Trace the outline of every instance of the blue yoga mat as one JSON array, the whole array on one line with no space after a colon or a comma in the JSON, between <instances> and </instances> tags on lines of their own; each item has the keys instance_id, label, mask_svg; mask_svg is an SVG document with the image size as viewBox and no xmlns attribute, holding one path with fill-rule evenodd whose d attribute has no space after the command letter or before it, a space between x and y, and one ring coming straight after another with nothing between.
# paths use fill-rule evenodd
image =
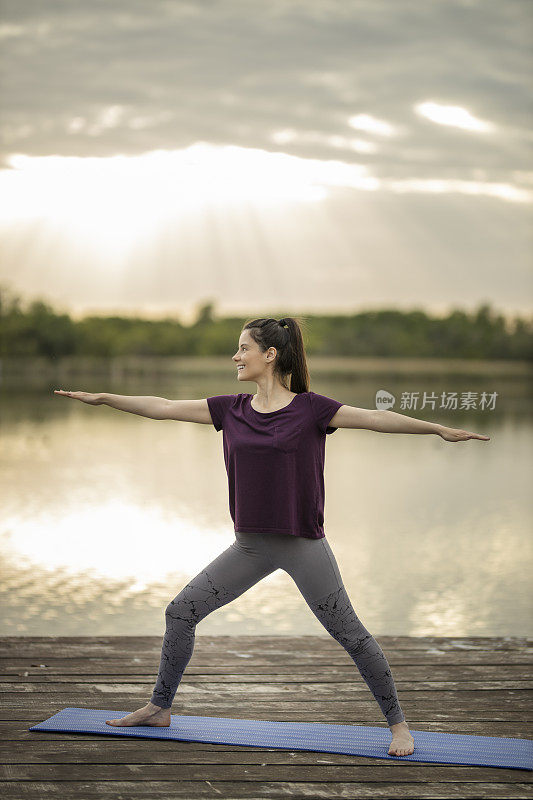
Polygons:
<instances>
[{"instance_id":1,"label":"blue yoga mat","mask_svg":"<svg viewBox=\"0 0 533 800\"><path fill-rule=\"evenodd\" d=\"M101 734L248 746L336 753L408 761L472 765L533 770L533 741L527 739L442 733L411 730L415 747L414 753L406 756L388 756L391 734L389 728L336 724L270 721L198 716L171 715L171 727L152 727L148 726L114 727L106 724L105 720L119 718L131 712L68 707L28 730L37 731Z\"/></svg>"}]
</instances>

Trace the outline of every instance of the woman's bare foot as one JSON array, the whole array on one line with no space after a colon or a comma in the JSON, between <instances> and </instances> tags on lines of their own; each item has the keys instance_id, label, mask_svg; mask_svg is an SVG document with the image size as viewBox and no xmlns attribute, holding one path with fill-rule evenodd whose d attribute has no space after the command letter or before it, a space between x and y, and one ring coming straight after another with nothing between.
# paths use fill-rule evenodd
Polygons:
<instances>
[{"instance_id":1,"label":"woman's bare foot","mask_svg":"<svg viewBox=\"0 0 533 800\"><path fill-rule=\"evenodd\" d=\"M395 755L400 756L412 754L414 751L414 740L410 733L407 723L404 721L399 723L389 726L393 736L390 747L388 751L388 755Z\"/></svg>"},{"instance_id":2,"label":"woman's bare foot","mask_svg":"<svg viewBox=\"0 0 533 800\"><path fill-rule=\"evenodd\" d=\"M171 712L170 708L162 708L153 704L149 701L145 706L121 718L109 720L106 720L106 724L117 726L140 726L145 725L149 726L166 727L170 726L171 718Z\"/></svg>"}]
</instances>

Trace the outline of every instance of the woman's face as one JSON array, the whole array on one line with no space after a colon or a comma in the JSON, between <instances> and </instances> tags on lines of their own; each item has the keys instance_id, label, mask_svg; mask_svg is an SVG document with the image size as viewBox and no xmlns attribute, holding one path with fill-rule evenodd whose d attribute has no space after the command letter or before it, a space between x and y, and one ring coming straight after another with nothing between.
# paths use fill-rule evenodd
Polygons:
<instances>
[{"instance_id":1,"label":"woman's face","mask_svg":"<svg viewBox=\"0 0 533 800\"><path fill-rule=\"evenodd\" d=\"M255 380L265 373L268 364L272 363L276 354L276 349L272 347L265 352L261 352L258 345L249 334L247 330L243 330L240 337L236 354L232 358L237 366L237 376L239 381L244 380Z\"/></svg>"}]
</instances>

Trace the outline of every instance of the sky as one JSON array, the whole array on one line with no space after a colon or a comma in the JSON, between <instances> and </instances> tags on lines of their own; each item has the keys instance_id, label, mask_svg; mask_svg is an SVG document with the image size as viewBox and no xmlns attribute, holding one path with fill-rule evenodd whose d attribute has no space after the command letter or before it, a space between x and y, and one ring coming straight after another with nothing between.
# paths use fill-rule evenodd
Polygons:
<instances>
[{"instance_id":1,"label":"sky","mask_svg":"<svg viewBox=\"0 0 533 800\"><path fill-rule=\"evenodd\" d=\"M533 124L531 98L533 3L528 0L134 0L0 0L0 284L27 300L41 298L78 317L92 312L193 318L199 305L212 301L218 314L257 315L280 309L282 314L354 312L378 308L421 309L440 316L457 307L470 312L486 302L505 315L531 315L532 285Z\"/></svg>"}]
</instances>

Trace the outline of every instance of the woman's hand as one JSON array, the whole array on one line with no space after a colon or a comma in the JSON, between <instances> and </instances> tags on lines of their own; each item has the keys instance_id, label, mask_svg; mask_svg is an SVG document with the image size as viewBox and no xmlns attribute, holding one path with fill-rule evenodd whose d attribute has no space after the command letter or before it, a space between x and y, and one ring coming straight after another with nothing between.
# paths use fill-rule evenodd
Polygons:
<instances>
[{"instance_id":1,"label":"woman's hand","mask_svg":"<svg viewBox=\"0 0 533 800\"><path fill-rule=\"evenodd\" d=\"M93 394L81 391L54 390L54 393L80 400L81 401L88 404L95 405L103 404L103 400L100 394Z\"/></svg>"},{"instance_id":2,"label":"woman's hand","mask_svg":"<svg viewBox=\"0 0 533 800\"><path fill-rule=\"evenodd\" d=\"M441 426L437 433L445 440L454 442L457 441L462 441L470 439L480 439L486 441L490 440L490 437L485 435L473 433L465 430Z\"/></svg>"}]
</instances>

